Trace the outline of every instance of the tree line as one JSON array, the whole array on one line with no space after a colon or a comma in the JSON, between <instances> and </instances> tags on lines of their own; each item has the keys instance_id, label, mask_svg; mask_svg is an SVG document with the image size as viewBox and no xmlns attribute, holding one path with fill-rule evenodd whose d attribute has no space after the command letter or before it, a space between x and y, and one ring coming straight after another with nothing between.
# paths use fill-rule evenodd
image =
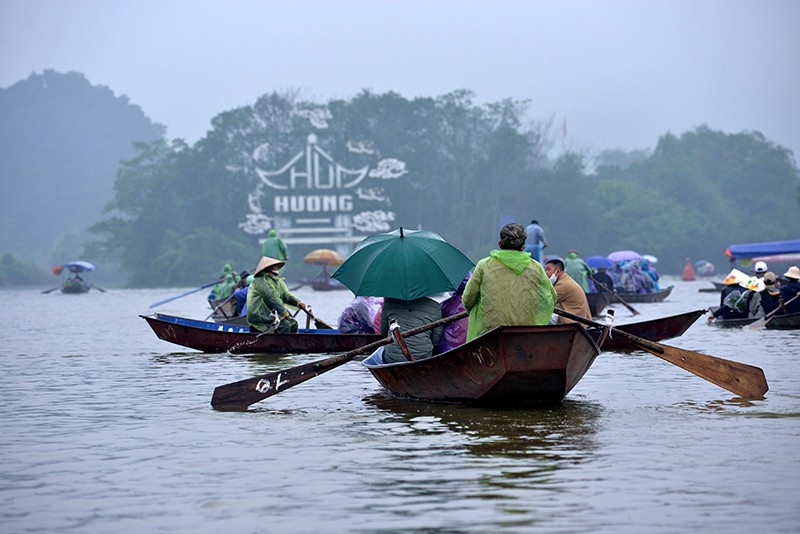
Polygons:
<instances>
[{"instance_id":1,"label":"tree line","mask_svg":"<svg viewBox=\"0 0 800 534\"><path fill-rule=\"evenodd\" d=\"M366 90L349 100L335 99L322 104L301 100L295 92L269 93L251 105L224 112L213 119L211 131L194 145L164 139L136 145L136 156L121 163L106 217L90 228L96 238L88 244L88 255L116 258L134 286L193 285L217 272L226 261L241 269L253 267L259 258L256 238L241 231L239 224L247 210L247 197L257 181L251 153L266 142L276 167L303 146L310 131L316 132L319 145L348 164L347 141L367 138L374 149L405 162L408 174L385 185L398 216L395 225L436 231L476 261L495 247L500 221L515 220L523 224L537 218L545 229L552 254L563 255L575 248L583 257L628 248L659 257L662 272L679 272L686 258L724 262L723 253L728 244L796 238L800 231L800 177L792 153L756 132L729 134L703 126L678 136L666 133L651 154L637 154L622 165L612 152L591 170L589 155L570 151L548 159L553 143L552 121L530 119L530 103L509 100L478 106L469 91L463 90L438 97L407 99L393 92L378 94ZM308 110L325 111L326 125L308 126ZM299 259L308 251L297 245L292 257Z\"/></svg>"}]
</instances>

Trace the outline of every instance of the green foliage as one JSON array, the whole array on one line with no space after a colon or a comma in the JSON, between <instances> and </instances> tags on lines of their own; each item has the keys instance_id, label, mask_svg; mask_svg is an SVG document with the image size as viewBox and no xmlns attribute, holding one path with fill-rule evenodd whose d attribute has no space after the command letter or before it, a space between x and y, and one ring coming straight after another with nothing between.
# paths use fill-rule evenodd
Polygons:
<instances>
[{"instance_id":1,"label":"green foliage","mask_svg":"<svg viewBox=\"0 0 800 534\"><path fill-rule=\"evenodd\" d=\"M317 133L318 145L344 165L356 169L364 163L348 150L348 141L367 142L374 150L373 158L393 157L405 162L408 173L400 179L386 181L385 190L398 217L393 225L433 229L476 260L496 246L499 219L510 214L523 224L536 217L543 224L551 247L545 252L562 256L572 247L584 256L628 248L659 256L661 272L679 272L686 257L719 260L727 244L796 238L800 231L797 200L793 197L800 180L790 152L769 142L759 133L726 134L702 127L679 137L664 135L653 153L609 154L594 173L587 172L588 156L567 151L551 162L544 156L551 144L548 121L529 121L527 103L508 100L480 106L473 103L470 91L458 91L438 97L408 100L392 92L380 95L365 91L350 100L331 100L324 107L332 116L327 127L311 128L301 113L324 106L299 99L296 93L266 94L253 105L218 114L208 135L194 146L160 141L137 145L137 155L121 164L107 217L91 229L98 237L87 251L118 259L133 285L192 285L216 275L226 261L238 270L256 266L260 245L239 227L248 211L248 196L258 183L253 156L270 169L282 166L302 148L309 133ZM293 259L302 257L302 250L292 250ZM262 202L272 202L268 190Z\"/></svg>"}]
</instances>

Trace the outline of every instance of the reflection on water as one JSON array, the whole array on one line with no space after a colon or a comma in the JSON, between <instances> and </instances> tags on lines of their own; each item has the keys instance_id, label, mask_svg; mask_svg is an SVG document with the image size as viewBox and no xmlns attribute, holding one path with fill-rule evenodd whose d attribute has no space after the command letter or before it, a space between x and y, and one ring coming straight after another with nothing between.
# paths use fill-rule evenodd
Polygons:
<instances>
[{"instance_id":1,"label":"reflection on water","mask_svg":"<svg viewBox=\"0 0 800 534\"><path fill-rule=\"evenodd\" d=\"M593 437L597 420L603 409L598 403L569 400L556 404L530 409L499 409L450 404L431 403L394 398L382 392L364 398L365 402L396 415L412 426L424 421L428 424L440 424L469 438L466 448L476 456L503 456L511 458L534 458L558 463L563 460L578 461L594 449Z\"/></svg>"},{"instance_id":2,"label":"reflection on water","mask_svg":"<svg viewBox=\"0 0 800 534\"><path fill-rule=\"evenodd\" d=\"M796 532L800 517L800 465L795 447L800 435L800 332L722 330L700 321L668 344L762 367L771 388L764 400L745 401L648 353L602 354L563 403L534 409L496 409L392 399L359 363L351 362L254 405L247 412L217 412L208 405L215 386L314 361L327 355L204 354L182 349L157 338L138 314L149 312L147 306L181 290L108 290L79 296L43 295L22 289L4 291L0 416L0 526L4 532L443 532L749 532L766 527L772 532ZM617 323L649 319L714 305L719 296L696 292L708 282L686 283L675 280L673 293L665 303L635 305L642 315L634 317L617 306ZM298 295L331 325L352 296L346 292L317 292L301 288ZM200 319L209 313L204 294L196 294L171 302L157 311Z\"/></svg>"}]
</instances>

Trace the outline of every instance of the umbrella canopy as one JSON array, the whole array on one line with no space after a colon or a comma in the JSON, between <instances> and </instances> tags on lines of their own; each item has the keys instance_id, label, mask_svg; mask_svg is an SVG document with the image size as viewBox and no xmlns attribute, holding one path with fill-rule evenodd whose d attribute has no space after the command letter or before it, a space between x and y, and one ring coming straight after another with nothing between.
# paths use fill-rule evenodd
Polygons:
<instances>
[{"instance_id":1,"label":"umbrella canopy","mask_svg":"<svg viewBox=\"0 0 800 534\"><path fill-rule=\"evenodd\" d=\"M343 283L357 296L373 296L411 300L447 291L454 291L474 264L469 258L434 232L419 230L405 230L401 227L391 232L373 235L363 240L332 276Z\"/></svg>"},{"instance_id":2,"label":"umbrella canopy","mask_svg":"<svg viewBox=\"0 0 800 534\"><path fill-rule=\"evenodd\" d=\"M609 269L613 268L613 263L608 257L604 256L588 256L585 260L590 267L594 269L598 269L602 268Z\"/></svg>"},{"instance_id":3,"label":"umbrella canopy","mask_svg":"<svg viewBox=\"0 0 800 534\"><path fill-rule=\"evenodd\" d=\"M307 254L304 258L304 263L311 264L331 266L336 265L341 265L346 260L337 252L330 249L316 249Z\"/></svg>"},{"instance_id":4,"label":"umbrella canopy","mask_svg":"<svg viewBox=\"0 0 800 534\"><path fill-rule=\"evenodd\" d=\"M634 251L630 250L623 250L619 251L615 251L608 255L608 259L613 262L617 262L633 260L639 260L643 259L641 255Z\"/></svg>"},{"instance_id":5,"label":"umbrella canopy","mask_svg":"<svg viewBox=\"0 0 800 534\"><path fill-rule=\"evenodd\" d=\"M77 273L94 271L96 269L95 265L89 262L83 261L75 261L64 264L60 266L53 266L51 269L55 275L59 275L66 268L72 273Z\"/></svg>"},{"instance_id":6,"label":"umbrella canopy","mask_svg":"<svg viewBox=\"0 0 800 534\"><path fill-rule=\"evenodd\" d=\"M646 254L641 257L646 260L651 264L654 264L658 262L658 258L652 255L651 255Z\"/></svg>"}]
</instances>

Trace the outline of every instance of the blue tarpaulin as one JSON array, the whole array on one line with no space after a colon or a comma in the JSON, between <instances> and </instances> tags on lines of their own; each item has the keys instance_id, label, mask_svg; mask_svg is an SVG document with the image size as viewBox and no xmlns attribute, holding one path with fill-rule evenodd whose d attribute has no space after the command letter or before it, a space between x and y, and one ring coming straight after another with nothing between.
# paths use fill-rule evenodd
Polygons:
<instances>
[{"instance_id":1,"label":"blue tarpaulin","mask_svg":"<svg viewBox=\"0 0 800 534\"><path fill-rule=\"evenodd\" d=\"M749 258L765 256L772 256L786 254L793 254L800 253L800 240L791 240L787 241L780 241L772 242L730 245L724 254L733 258Z\"/></svg>"}]
</instances>

